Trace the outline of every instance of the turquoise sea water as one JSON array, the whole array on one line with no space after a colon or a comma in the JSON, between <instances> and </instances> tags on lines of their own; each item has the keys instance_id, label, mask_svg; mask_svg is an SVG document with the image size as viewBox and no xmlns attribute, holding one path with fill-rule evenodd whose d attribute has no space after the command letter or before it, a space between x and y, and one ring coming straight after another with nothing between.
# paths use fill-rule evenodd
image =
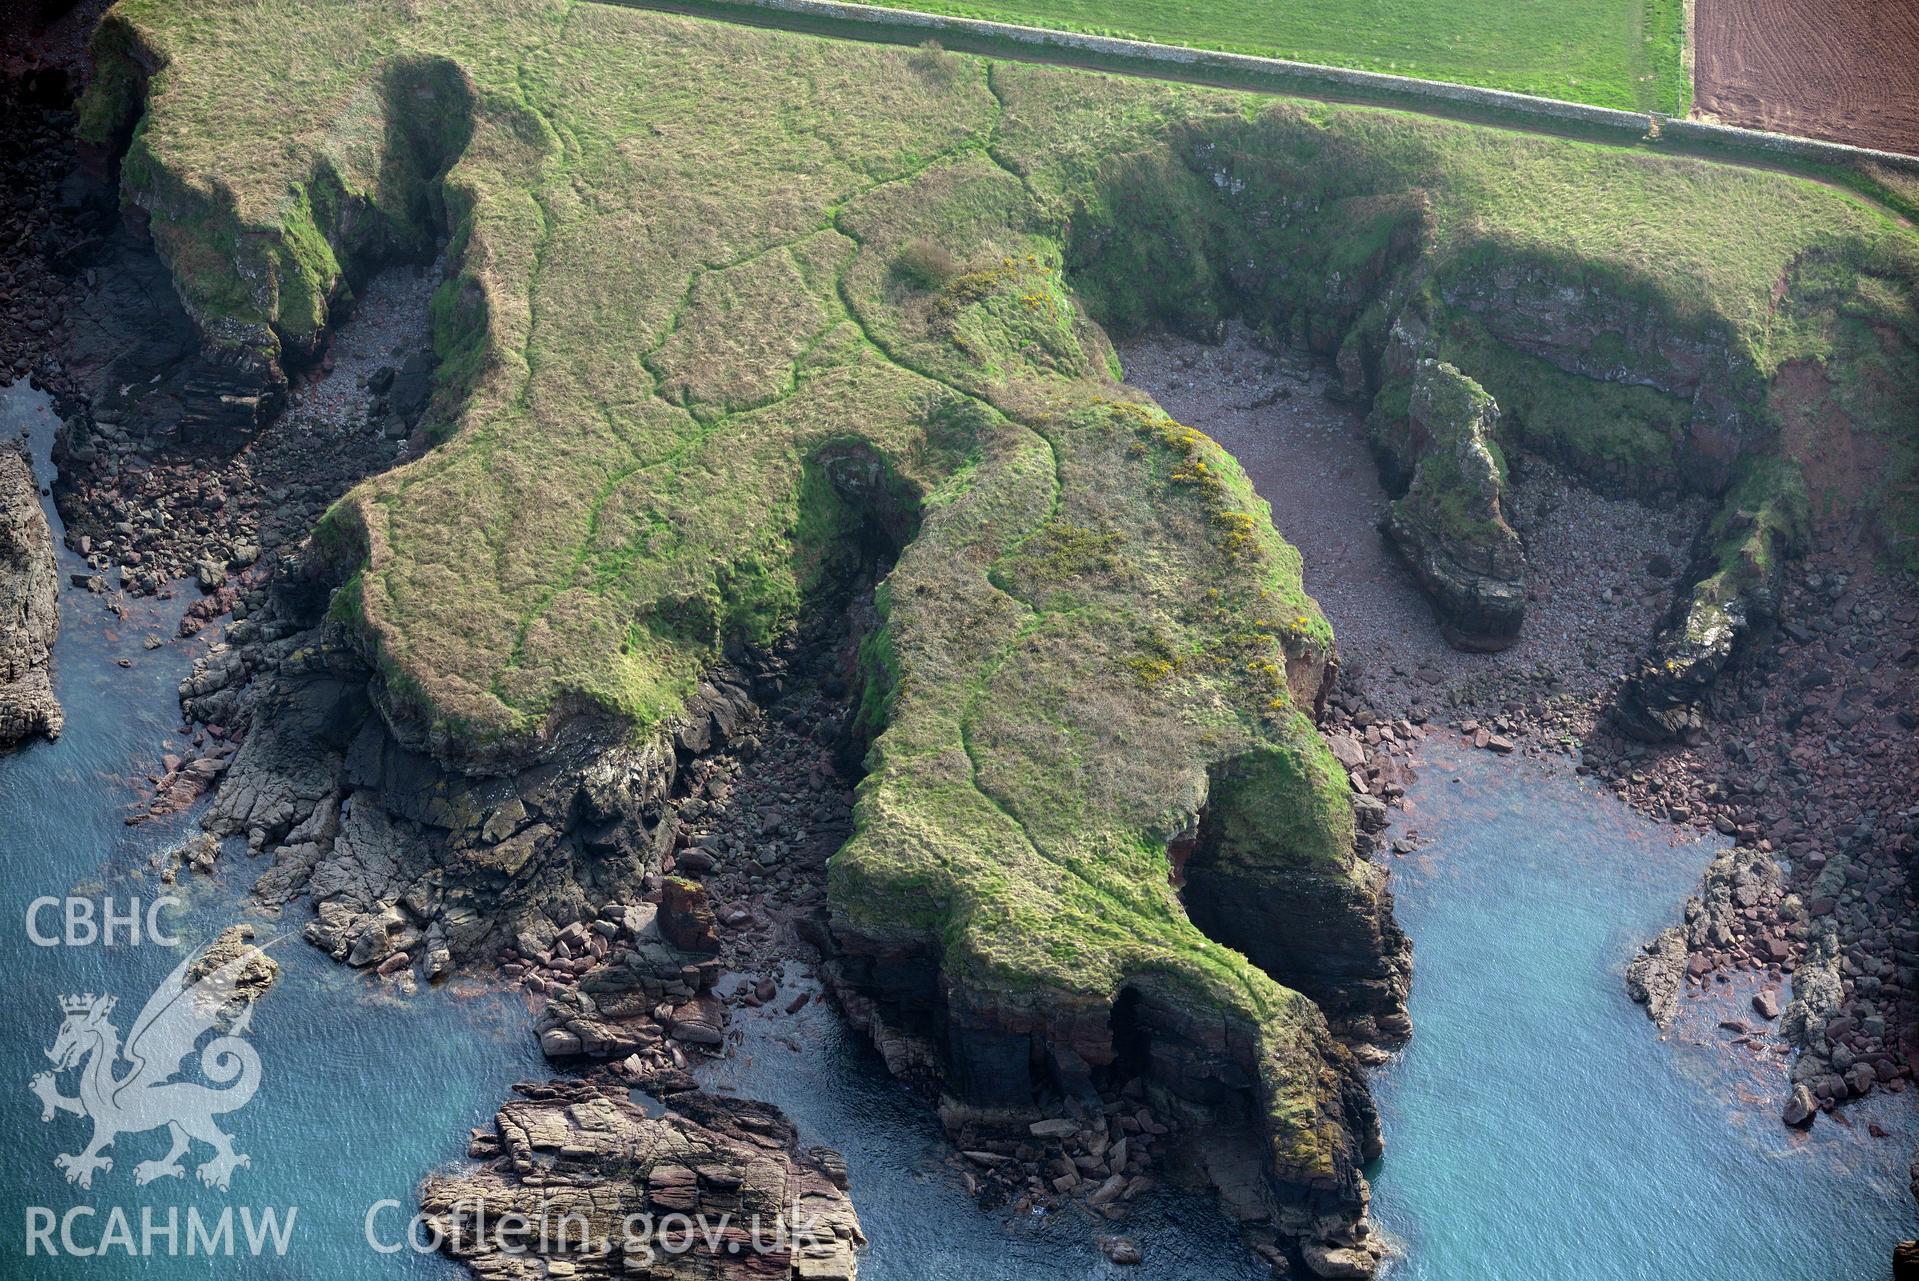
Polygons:
<instances>
[{"instance_id":1,"label":"turquoise sea water","mask_svg":"<svg viewBox=\"0 0 1919 1281\"><path fill-rule=\"evenodd\" d=\"M7 1032L0 1048L0 1278L220 1277L328 1281L362 1276L453 1277L464 1273L434 1255L376 1256L364 1243L365 1212L386 1197L406 1208L378 1219L382 1241L403 1230L418 1179L429 1170L463 1155L467 1128L487 1122L513 1082L544 1074L525 1009L496 994L437 991L405 1002L377 997L364 978L335 965L297 937L304 915L283 923L249 915L239 905L261 865L229 850L213 879L186 874L175 891L187 900L162 918L182 946L37 947L27 937L28 905L42 895L152 899L168 890L143 870L150 855L194 830L187 818L129 828L123 818L138 796L129 777L157 770L160 755L179 746L176 687L198 649L190 641L144 650L146 636L172 637L191 585L172 602L132 602L127 620L116 620L84 589L64 591L54 682L67 714L63 737L0 756L0 1017ZM237 920L254 920L260 942L291 930L272 950L282 966L281 980L255 1010L252 1036L263 1065L259 1093L222 1123L253 1164L236 1172L228 1193L202 1189L192 1175L204 1148L186 1158L187 1178L134 1187L132 1166L165 1152L164 1132L121 1136L109 1153L116 1163L85 1192L67 1183L52 1158L81 1150L91 1126L67 1113L44 1125L26 1081L50 1066L43 1053L61 1026L60 996L86 992L116 995L115 1021L124 1034L147 996L190 949ZM194 1258L159 1256L27 1257L26 1215L35 1206L61 1216L81 1205L95 1207L96 1218L74 1220L76 1242L98 1245L110 1207L124 1207L138 1238L141 1207L150 1207L163 1225L166 1208L196 1206L211 1223L223 1207L298 1211L286 1257ZM0 434L32 431L42 465L54 422L43 397L19 387L0 390ZM41 933L57 932L57 913L41 917ZM63 550L62 574L85 565Z\"/></svg>"},{"instance_id":2,"label":"turquoise sea water","mask_svg":"<svg viewBox=\"0 0 1919 1281\"><path fill-rule=\"evenodd\" d=\"M1904 1100L1875 1100L1849 1133L1823 1119L1808 1138L1791 1138L1775 1123L1778 1072L1731 1071L1727 1055L1686 1042L1717 1040L1716 1012L1688 1021L1664 1044L1621 994L1619 972L1634 943L1669 917L1708 858L1572 783L1472 754L1435 761L1415 791L1413 824L1440 843L1395 865L1400 912L1417 945L1414 1045L1377 1077L1389 1149L1376 1174L1378 1219L1406 1249L1394 1280L1687 1278L1706 1281L1883 1279L1890 1243L1910 1230L1904 1171L1912 1129ZM123 1136L90 1193L68 1186L51 1161L85 1143L87 1124L66 1114L45 1125L26 1086L59 1026L61 994L113 992L121 1028L182 953L165 947L35 948L25 934L26 905L42 894L151 898L164 888L140 872L150 855L192 830L189 820L127 828L132 782L177 745L174 687L197 652L190 641L145 651L144 636L170 636L189 591L116 621L82 590L67 592L54 678L68 715L63 738L0 757L0 1129L0 1278L263 1278L299 1281L460 1276L435 1256L372 1253L362 1223L375 1201L400 1202L378 1221L383 1241L398 1232L420 1177L463 1154L467 1127L486 1123L514 1081L545 1075L519 999L458 988L393 1000L298 940L303 908L288 922L256 920L284 969L252 1025L264 1069L260 1093L226 1125L253 1160L224 1195L174 1180L137 1190L130 1168L165 1147L161 1135ZM735 1056L704 1070L707 1084L785 1106L809 1140L842 1149L872 1247L861 1268L866 1281L1009 1281L1133 1277L1146 1281L1255 1281L1261 1274L1206 1197L1160 1193L1125 1228L1147 1252L1140 1269L1108 1265L1092 1244L1101 1227L1077 1215L1012 1217L978 1211L949 1165L935 1119L817 1002L791 1021L743 1011ZM286 1258L25 1258L28 1207L62 1213L76 1205L129 1208L137 1234L139 1208L299 1207ZM238 919L258 864L229 851L216 877L183 880L188 902L166 918L187 947ZM0 388L0 433L32 429L43 452L53 424L40 395ZM1903 1137L1867 1140L1868 1117ZM81 1245L101 1235L97 1220L79 1224Z\"/></svg>"},{"instance_id":3,"label":"turquoise sea water","mask_svg":"<svg viewBox=\"0 0 1919 1281\"><path fill-rule=\"evenodd\" d=\"M1876 1281L1889 1276L1891 1246L1917 1228L1905 1171L1914 1149L1914 1096L1879 1096L1849 1110L1850 1128L1823 1117L1807 1135L1787 1131L1776 1119L1785 1094L1783 1060L1725 1047L1720 1018L1752 1021L1749 986L1689 1006L1665 1042L1623 994L1623 968L1637 943L1672 921L1711 852L1704 844L1671 845L1669 833L1578 781L1479 752L1438 748L1414 791L1415 812L1402 820L1434 843L1394 864L1398 917L1415 942L1414 1042L1373 1080L1386 1125L1387 1152L1374 1177L1376 1218L1405 1250L1391 1281L1665 1280ZM1872 1120L1896 1137L1870 1138Z\"/></svg>"}]
</instances>

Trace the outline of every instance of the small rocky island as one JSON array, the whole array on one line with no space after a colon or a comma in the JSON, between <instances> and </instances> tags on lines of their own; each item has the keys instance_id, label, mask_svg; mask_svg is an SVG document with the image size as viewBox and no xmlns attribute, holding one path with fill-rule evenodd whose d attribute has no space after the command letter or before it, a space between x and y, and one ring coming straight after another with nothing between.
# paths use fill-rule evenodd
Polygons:
<instances>
[{"instance_id":1,"label":"small rocky island","mask_svg":"<svg viewBox=\"0 0 1919 1281\"><path fill-rule=\"evenodd\" d=\"M484 1164L469 1172L429 1177L421 1193L422 1214L448 1254L467 1263L477 1275L502 1281L541 1281L552 1276L599 1277L665 1276L688 1281L736 1281L785 1276L801 1281L851 1281L864 1238L847 1192L848 1174L837 1152L801 1146L794 1124L770 1106L688 1093L652 1115L625 1090L581 1082L523 1083L499 1111L493 1130L474 1133L468 1154Z\"/></svg>"}]
</instances>

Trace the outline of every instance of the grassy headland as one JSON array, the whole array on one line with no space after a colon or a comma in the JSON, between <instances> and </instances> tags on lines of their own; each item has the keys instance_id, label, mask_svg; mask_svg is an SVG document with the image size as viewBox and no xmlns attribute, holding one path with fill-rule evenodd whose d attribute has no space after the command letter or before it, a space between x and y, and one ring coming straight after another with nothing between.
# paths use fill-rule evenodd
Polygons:
<instances>
[{"instance_id":1,"label":"grassy headland","mask_svg":"<svg viewBox=\"0 0 1919 1281\"><path fill-rule=\"evenodd\" d=\"M933 946L949 974L994 991L1056 990L1111 999L1127 982L1153 981L1257 1026L1278 1154L1291 1169L1329 1176L1349 1156L1326 1121L1325 1026L1311 1003L1193 928L1169 883L1165 843L1214 797L1216 822L1249 790L1270 862L1359 886L1345 780L1308 719L1332 638L1268 512L1230 456L1122 385L1102 325L1207 327L1234 310L1341 357L1357 394L1395 394L1378 367L1392 331L1414 324L1500 400L1540 387L1513 426L1530 442L1711 488L1720 436L1736 455L1766 439L1768 379L1785 359L1824 360L1850 326L1916 343L1914 239L1862 204L1803 180L1411 117L787 35L561 0L122 0L99 46L151 74L125 175L209 340L261 358L303 351L369 264L449 228L459 270L437 297L438 447L342 500L318 538L353 576L338 601L382 667L388 716L403 733L477 766L523 754L582 709L616 714L641 735L670 720L721 652L774 638L858 530L887 530L900 546L867 652L874 743L852 838L832 866L836 912L864 932ZM138 105L137 75L111 75L88 117L105 137ZM1259 789L1212 786L1227 773L1262 778Z\"/></svg>"}]
</instances>

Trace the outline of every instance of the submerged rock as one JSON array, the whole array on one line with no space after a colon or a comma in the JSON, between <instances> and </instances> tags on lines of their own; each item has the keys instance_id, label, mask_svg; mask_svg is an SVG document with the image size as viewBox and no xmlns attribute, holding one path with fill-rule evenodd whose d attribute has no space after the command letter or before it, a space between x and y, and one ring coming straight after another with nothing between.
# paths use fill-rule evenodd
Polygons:
<instances>
[{"instance_id":1,"label":"submerged rock","mask_svg":"<svg viewBox=\"0 0 1919 1281\"><path fill-rule=\"evenodd\" d=\"M1678 927L1670 927L1645 946L1644 952L1629 963L1626 975L1627 992L1631 999L1646 1006L1648 1015L1662 1031L1669 1028L1676 1014L1687 965L1688 951L1684 932Z\"/></svg>"},{"instance_id":2,"label":"submerged rock","mask_svg":"<svg viewBox=\"0 0 1919 1281\"><path fill-rule=\"evenodd\" d=\"M1438 615L1444 635L1456 648L1498 651L1516 641L1525 615L1526 567L1520 541L1501 509L1507 476L1496 441L1499 407L1480 385L1450 364L1424 358L1416 366L1406 416L1376 415L1372 431L1386 474L1407 477L1405 495L1392 502L1381 529L1409 564Z\"/></svg>"},{"instance_id":3,"label":"submerged rock","mask_svg":"<svg viewBox=\"0 0 1919 1281\"><path fill-rule=\"evenodd\" d=\"M50 529L42 510L29 459L15 448L0 448L0 746L9 746L37 734L58 737L64 717L51 689L48 664L58 628L57 567Z\"/></svg>"}]
</instances>

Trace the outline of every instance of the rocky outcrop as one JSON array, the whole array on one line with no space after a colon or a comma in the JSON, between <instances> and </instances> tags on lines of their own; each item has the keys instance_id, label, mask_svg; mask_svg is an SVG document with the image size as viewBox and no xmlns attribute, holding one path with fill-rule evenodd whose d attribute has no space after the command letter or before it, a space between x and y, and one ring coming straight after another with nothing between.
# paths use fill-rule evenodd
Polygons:
<instances>
[{"instance_id":1,"label":"rocky outcrop","mask_svg":"<svg viewBox=\"0 0 1919 1281\"><path fill-rule=\"evenodd\" d=\"M58 577L54 548L29 459L17 449L0 446L0 748L39 734L57 738L63 725L63 713L52 692L49 671L51 652L58 629Z\"/></svg>"},{"instance_id":2,"label":"rocky outcrop","mask_svg":"<svg viewBox=\"0 0 1919 1281\"><path fill-rule=\"evenodd\" d=\"M1744 944L1747 932L1740 927L1755 915L1776 915L1785 891L1781 870L1775 858L1753 847L1739 847L1724 851L1715 857L1703 875L1700 891L1689 899L1684 909L1686 942L1691 950L1726 949ZM1777 952L1763 958L1775 962L1786 957L1783 942Z\"/></svg>"},{"instance_id":3,"label":"rocky outcrop","mask_svg":"<svg viewBox=\"0 0 1919 1281\"><path fill-rule=\"evenodd\" d=\"M1271 1002L1251 1010L1182 973L1119 965L1113 982L1065 976L1034 983L955 960L950 940L902 928L897 918L863 915L851 894L833 900L827 975L852 1023L872 1039L892 1072L940 1098L942 1119L961 1148L1015 1157L1030 1127L1068 1113L1115 1115L1134 1099L1179 1131L1238 1220L1294 1267L1304 1266L1306 1246L1321 1246L1328 1267L1378 1255L1364 1216L1370 1193L1361 1168L1381 1152L1379 1123L1348 1036L1375 1046L1404 1040L1408 946L1392 918L1385 874L1366 859L1375 834L1357 832L1349 777L1308 722L1302 738L1247 751L1207 771L1197 813L1166 840L1167 869L1185 877L1182 898L1192 928L1246 957L1248 975L1274 979ZM1143 1170L1124 1161L1088 1189L1043 1166L1021 1180L1029 1200L1066 1181L1064 1197L1123 1194ZM1291 694L1302 707L1319 704L1331 677L1323 665L1307 669ZM1145 1151L1128 1145L1128 1162Z\"/></svg>"},{"instance_id":4,"label":"rocky outcrop","mask_svg":"<svg viewBox=\"0 0 1919 1281\"><path fill-rule=\"evenodd\" d=\"M713 953L719 951L717 924L704 887L698 882L678 876L667 879L663 886L658 921L660 932L674 946L686 952Z\"/></svg>"},{"instance_id":5,"label":"rocky outcrop","mask_svg":"<svg viewBox=\"0 0 1919 1281\"><path fill-rule=\"evenodd\" d=\"M1706 727L1706 703L1716 680L1732 658L1737 641L1751 628L1752 617L1742 596L1721 604L1711 594L1697 591L1685 601L1685 611L1676 624L1663 630L1653 651L1630 676L1615 707L1615 722L1632 737L1647 742L1668 742L1695 737Z\"/></svg>"},{"instance_id":6,"label":"rocky outcrop","mask_svg":"<svg viewBox=\"0 0 1919 1281\"><path fill-rule=\"evenodd\" d=\"M562 735L548 756L504 774L468 775L398 743L373 700L376 682L352 634L330 623L309 631L264 617L234 626L241 643L216 645L180 686L187 717L219 732L207 754L180 767L181 784L224 779L202 823L215 836L244 836L250 848L273 857L255 892L272 907L307 899L315 913L304 929L307 940L346 964L439 979L460 965L499 961L534 968L558 964L576 974L607 959L610 948L664 947L644 899L658 896L663 855L672 847L679 823L667 801L683 759L737 729L751 708L749 692L720 673L704 685L686 721L641 744ZM681 972L701 957L641 955L630 973L659 977L646 992L657 1000L691 998L701 985L680 983ZM688 915L676 901L674 923Z\"/></svg>"},{"instance_id":7,"label":"rocky outcrop","mask_svg":"<svg viewBox=\"0 0 1919 1281\"><path fill-rule=\"evenodd\" d=\"M1383 817L1367 805L1355 804L1350 852L1332 865L1293 849L1261 805L1265 794L1282 790L1269 773L1273 763L1249 761L1217 771L1211 807L1203 813L1185 867L1184 903L1191 918L1210 938L1235 948L1280 983L1313 999L1342 1040L1374 1049L1402 1045L1413 1030L1405 1009L1412 966L1412 945L1395 919L1387 869L1373 862ZM1348 802L1368 800L1348 792Z\"/></svg>"},{"instance_id":8,"label":"rocky outcrop","mask_svg":"<svg viewBox=\"0 0 1919 1281\"><path fill-rule=\"evenodd\" d=\"M204 950L199 958L187 971L186 980L191 983L233 962L245 960L234 982L234 996L254 1001L267 993L279 977L280 965L263 949L253 942L257 932L252 924L240 923L223 930Z\"/></svg>"},{"instance_id":9,"label":"rocky outcrop","mask_svg":"<svg viewBox=\"0 0 1919 1281\"><path fill-rule=\"evenodd\" d=\"M468 1152L479 1166L429 1178L421 1190L421 1211L442 1251L490 1281L544 1281L548 1277L607 1278L642 1276L661 1281L774 1280L853 1281L864 1240L847 1188L844 1161L830 1149L800 1149L794 1125L771 1105L676 1094L664 1115L650 1116L620 1087L584 1080L517 1085L518 1097L501 1106L491 1131L475 1131Z\"/></svg>"},{"instance_id":10,"label":"rocky outcrop","mask_svg":"<svg viewBox=\"0 0 1919 1281\"><path fill-rule=\"evenodd\" d=\"M631 1074L642 1075L683 1065L671 1043L700 1050L716 1050L724 1043L724 1011L713 991L723 968L717 958L684 953L659 936L653 904L643 904L609 907L588 927L576 923L562 930L550 950L507 964L506 973L547 998L534 1023L543 1052L551 1059L589 1058L622 1061ZM553 977L555 968L574 972L570 986ZM549 978L530 971L544 969Z\"/></svg>"},{"instance_id":11,"label":"rocky outcrop","mask_svg":"<svg viewBox=\"0 0 1919 1281\"><path fill-rule=\"evenodd\" d=\"M1688 956L1684 934L1678 927L1670 927L1643 946L1642 953L1628 964L1625 981L1628 996L1635 1002L1646 1006L1648 1016L1663 1031L1669 1028L1677 1014L1678 1004L1686 974Z\"/></svg>"},{"instance_id":12,"label":"rocky outcrop","mask_svg":"<svg viewBox=\"0 0 1919 1281\"><path fill-rule=\"evenodd\" d=\"M1523 622L1526 596L1525 561L1519 539L1501 511L1506 474L1497 446L1498 407L1481 386L1449 364L1429 358L1419 360L1412 375L1405 416L1376 411L1370 429L1388 483L1403 477L1404 493L1393 502L1381 526L1384 533L1408 563L1434 607L1447 640L1463 650L1499 650L1516 640Z\"/></svg>"},{"instance_id":13,"label":"rocky outcrop","mask_svg":"<svg viewBox=\"0 0 1919 1281\"><path fill-rule=\"evenodd\" d=\"M1862 572L1848 548L1818 547L1804 564L1789 568L1777 640L1730 667L1712 701L1711 747L1652 752L1611 735L1587 746L1587 765L1638 809L1704 836L1714 831L1742 848L1714 861L1688 915L1688 986L1711 991L1723 976L1758 983L1754 1009L1792 1050L1793 1114L1804 1120L1871 1094L1909 1090L1914 1070L1905 1043L1919 933L1912 928L1911 870L1919 847L1919 814L1909 785L1916 772L1912 708L1919 705L1919 652L1913 640L1919 612L1905 577Z\"/></svg>"},{"instance_id":14,"label":"rocky outcrop","mask_svg":"<svg viewBox=\"0 0 1919 1281\"><path fill-rule=\"evenodd\" d=\"M1756 625L1772 621L1774 593L1770 575L1743 585L1723 574L1713 574L1680 600L1681 611L1676 620L1662 630L1651 653L1629 677L1615 705L1614 721L1631 737L1648 742L1667 742L1693 738L1705 728L1709 695L1742 641Z\"/></svg>"},{"instance_id":15,"label":"rocky outcrop","mask_svg":"<svg viewBox=\"0 0 1919 1281\"><path fill-rule=\"evenodd\" d=\"M1663 1032L1677 1017L1679 999L1687 982L1701 983L1715 965L1714 956L1729 951L1754 951L1753 961L1776 965L1789 955L1788 942L1778 933L1754 939L1748 924L1755 919L1777 919L1785 892L1782 871L1773 856L1752 847L1737 847L1718 854L1703 874L1699 892L1688 899L1684 911L1685 924L1664 930L1627 966L1626 985L1629 997L1647 1007L1647 1014Z\"/></svg>"},{"instance_id":16,"label":"rocky outcrop","mask_svg":"<svg viewBox=\"0 0 1919 1281\"><path fill-rule=\"evenodd\" d=\"M1873 1060L1856 1055L1849 1041L1854 1021L1845 1015L1846 987L1841 971L1843 955L1835 931L1824 930L1814 937L1793 976L1793 998L1784 1011L1778 1029L1783 1040L1798 1051L1792 1070L1792 1082L1808 1091L1817 1105L1829 1105L1868 1094L1881 1081ZM1882 1038L1887 1027L1883 1016L1875 1016Z\"/></svg>"},{"instance_id":17,"label":"rocky outcrop","mask_svg":"<svg viewBox=\"0 0 1919 1281\"><path fill-rule=\"evenodd\" d=\"M1614 717L1622 730L1643 741L1662 742L1695 736L1705 725L1705 700L1747 635L1778 620L1783 563L1803 547L1806 536L1807 496L1796 466L1782 461L1750 465L1705 532L1695 561L1693 589L1675 603L1675 617L1663 628L1650 656L1629 678L1618 699Z\"/></svg>"},{"instance_id":18,"label":"rocky outcrop","mask_svg":"<svg viewBox=\"0 0 1919 1281\"><path fill-rule=\"evenodd\" d=\"M1141 977L1113 997L1042 990L1001 991L946 975L924 949L860 936L839 926L833 936L840 949L826 971L853 1025L872 1038L893 1073L940 1096L942 1121L962 1149L1013 1152L1062 1108L1118 1115L1127 1098L1144 1099L1156 1116L1187 1135L1232 1215L1250 1230L1276 1233L1297 1253L1313 1245L1363 1254L1372 1243L1364 1219L1369 1193L1360 1168L1382 1152L1379 1121L1354 1054L1332 1037L1318 1011L1305 1002L1291 1015L1304 1025L1283 1051L1257 1027L1154 978ZM1083 1191L1123 1196L1144 1171L1124 1156ZM1143 1160L1150 1147L1138 1145L1129 1156ZM1244 1160L1226 1159L1227 1150L1243 1150Z\"/></svg>"}]
</instances>

